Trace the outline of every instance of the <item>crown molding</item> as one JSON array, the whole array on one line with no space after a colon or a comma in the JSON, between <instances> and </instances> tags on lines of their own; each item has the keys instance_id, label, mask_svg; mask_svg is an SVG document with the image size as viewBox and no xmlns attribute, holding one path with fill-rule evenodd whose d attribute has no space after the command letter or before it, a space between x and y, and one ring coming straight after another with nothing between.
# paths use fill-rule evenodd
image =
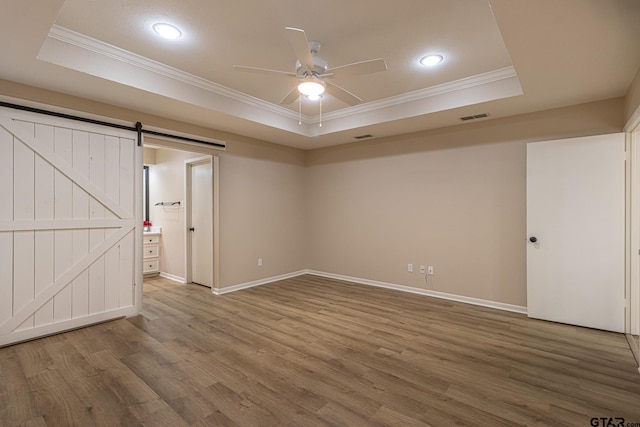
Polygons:
<instances>
[{"instance_id":1,"label":"crown molding","mask_svg":"<svg viewBox=\"0 0 640 427\"><path fill-rule=\"evenodd\" d=\"M516 72L513 66L509 66L503 68L468 77L418 90L370 102L323 114L323 121L327 121L338 118L344 118L354 115L365 113L415 101L418 101L437 96L444 95L453 92L476 87L512 78L517 78ZM314 122L318 120L318 116L312 116Z\"/></svg>"},{"instance_id":2,"label":"crown molding","mask_svg":"<svg viewBox=\"0 0 640 427\"><path fill-rule=\"evenodd\" d=\"M116 60L159 75L167 77L185 84L199 88L222 96L236 100L248 105L266 110L298 121L298 114L290 110L208 80L156 61L128 51L55 24L48 33L49 38ZM302 115L304 120L310 121L310 117Z\"/></svg>"}]
</instances>

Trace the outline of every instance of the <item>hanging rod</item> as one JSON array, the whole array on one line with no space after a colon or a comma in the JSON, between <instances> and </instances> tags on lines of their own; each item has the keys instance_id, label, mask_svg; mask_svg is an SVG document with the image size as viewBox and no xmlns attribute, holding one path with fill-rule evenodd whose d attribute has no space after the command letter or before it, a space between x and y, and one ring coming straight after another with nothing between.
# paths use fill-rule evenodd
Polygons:
<instances>
[{"instance_id":1,"label":"hanging rod","mask_svg":"<svg viewBox=\"0 0 640 427\"><path fill-rule=\"evenodd\" d=\"M168 206L181 205L181 202L179 201L175 201L177 202L159 202L154 205L155 206Z\"/></svg>"},{"instance_id":2,"label":"hanging rod","mask_svg":"<svg viewBox=\"0 0 640 427\"><path fill-rule=\"evenodd\" d=\"M93 124L136 132L138 136L137 143L138 147L142 145L142 134L165 137L188 142L212 146L220 148L226 148L226 144L222 143L216 143L189 137L144 129L141 122L136 122L134 126L130 126L109 122L63 113L32 107L0 101L0 106L13 109L35 113L56 117Z\"/></svg>"},{"instance_id":3,"label":"hanging rod","mask_svg":"<svg viewBox=\"0 0 640 427\"><path fill-rule=\"evenodd\" d=\"M115 128L137 132L139 127L135 126L128 126L84 117L37 108L0 101L0 106L13 109L35 113L82 122Z\"/></svg>"}]
</instances>

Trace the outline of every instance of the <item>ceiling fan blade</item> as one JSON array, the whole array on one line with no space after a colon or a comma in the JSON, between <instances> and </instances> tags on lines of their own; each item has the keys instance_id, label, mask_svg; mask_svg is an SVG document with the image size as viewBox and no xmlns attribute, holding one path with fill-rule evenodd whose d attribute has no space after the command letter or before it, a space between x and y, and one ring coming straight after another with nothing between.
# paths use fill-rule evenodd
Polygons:
<instances>
[{"instance_id":1,"label":"ceiling fan blade","mask_svg":"<svg viewBox=\"0 0 640 427\"><path fill-rule=\"evenodd\" d=\"M233 68L237 71L247 72L261 74L276 74L285 75L291 77L297 77L295 73L277 70L246 66L234 65Z\"/></svg>"},{"instance_id":2,"label":"ceiling fan blade","mask_svg":"<svg viewBox=\"0 0 640 427\"><path fill-rule=\"evenodd\" d=\"M333 73L337 77L356 75L368 74L387 70L386 62L381 58L377 59L369 60L348 64L326 70L326 73Z\"/></svg>"},{"instance_id":3,"label":"ceiling fan blade","mask_svg":"<svg viewBox=\"0 0 640 427\"><path fill-rule=\"evenodd\" d=\"M354 106L364 101L357 96L343 88L340 87L332 83L325 81L326 85L326 91L331 95L349 105Z\"/></svg>"},{"instance_id":4,"label":"ceiling fan blade","mask_svg":"<svg viewBox=\"0 0 640 427\"><path fill-rule=\"evenodd\" d=\"M286 27L287 35L291 46L297 58L301 65L306 66L313 68L313 60L306 35L304 30L290 27Z\"/></svg>"},{"instance_id":5,"label":"ceiling fan blade","mask_svg":"<svg viewBox=\"0 0 640 427\"><path fill-rule=\"evenodd\" d=\"M296 85L290 93L282 99L283 100L279 103L282 105L287 105L293 103L300 95L300 94Z\"/></svg>"}]
</instances>

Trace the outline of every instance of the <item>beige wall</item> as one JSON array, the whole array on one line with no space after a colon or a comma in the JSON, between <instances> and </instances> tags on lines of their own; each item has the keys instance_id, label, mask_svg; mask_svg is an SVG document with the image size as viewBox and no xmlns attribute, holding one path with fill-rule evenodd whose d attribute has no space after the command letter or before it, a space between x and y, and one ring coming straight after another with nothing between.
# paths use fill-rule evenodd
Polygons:
<instances>
[{"instance_id":1,"label":"beige wall","mask_svg":"<svg viewBox=\"0 0 640 427\"><path fill-rule=\"evenodd\" d=\"M215 130L192 125L67 95L23 85L0 79L0 94L26 100L123 120L132 123L139 121L146 125L227 141L227 151L221 151L205 147L193 150L205 154L220 155L220 288L306 269L304 214L304 167L305 155L303 151ZM184 256L179 256L172 260L172 266L165 266L167 272L184 278ZM167 233L168 218L157 219L163 222L163 232ZM264 267L257 267L257 257L263 257ZM184 145L165 143L169 146L184 149ZM146 137L147 142L159 142ZM180 178L180 187L184 181ZM163 238L169 238L168 233Z\"/></svg>"},{"instance_id":2,"label":"beige wall","mask_svg":"<svg viewBox=\"0 0 640 427\"><path fill-rule=\"evenodd\" d=\"M625 97L624 116L625 124L632 116L640 107L640 68L639 68L629 88Z\"/></svg>"},{"instance_id":3,"label":"beige wall","mask_svg":"<svg viewBox=\"0 0 640 427\"><path fill-rule=\"evenodd\" d=\"M152 165L156 163L156 149L144 147L143 152L143 161L144 165Z\"/></svg>"},{"instance_id":4,"label":"beige wall","mask_svg":"<svg viewBox=\"0 0 640 427\"><path fill-rule=\"evenodd\" d=\"M220 280L223 287L302 270L306 268L305 223L304 210L305 184L304 180L305 156L302 150L251 140L241 141L229 142L227 152L220 156ZM263 266L258 268L257 261L259 257L263 257Z\"/></svg>"},{"instance_id":5,"label":"beige wall","mask_svg":"<svg viewBox=\"0 0 640 427\"><path fill-rule=\"evenodd\" d=\"M234 150L237 154L219 153L220 205L220 288L301 270L306 268L303 198L304 194L304 157L300 151L256 146L242 145ZM150 167L150 190L151 218L154 225L163 226L160 271L182 278L186 275L184 260L184 231L186 227L184 208L154 206L156 202L185 200L184 187L184 161L201 155L197 153L158 148L155 155L156 163ZM262 268L257 265L258 257L263 259Z\"/></svg>"},{"instance_id":6,"label":"beige wall","mask_svg":"<svg viewBox=\"0 0 640 427\"><path fill-rule=\"evenodd\" d=\"M227 152L202 147L198 152L220 155L220 288L298 271L305 268L426 289L424 278L417 272L418 264L433 265L436 270L428 289L519 305L526 305L525 262L525 142L621 131L623 125L624 109L629 101L622 98L514 117L469 123L459 126L306 152L56 93L0 80L0 92L6 95L126 120L227 141ZM406 273L406 263L414 263L414 274ZM257 267L257 257L264 259L263 267Z\"/></svg>"},{"instance_id":7,"label":"beige wall","mask_svg":"<svg viewBox=\"0 0 640 427\"><path fill-rule=\"evenodd\" d=\"M308 267L315 270L415 287L517 305L526 306L526 142L616 132L622 130L623 102L622 98L532 114L469 124L426 132L307 152L307 207L309 242ZM418 271L419 264L435 266L435 273L428 285ZM414 273L407 273L407 263L414 263Z\"/></svg>"},{"instance_id":8,"label":"beige wall","mask_svg":"<svg viewBox=\"0 0 640 427\"><path fill-rule=\"evenodd\" d=\"M305 247L304 198L304 153L299 150L263 142L229 138L226 152L210 149L202 149L198 152L219 156L220 237L220 288L236 285L306 269ZM183 245L177 250L174 242L180 235L181 243L185 237L180 232L185 228L184 209L160 208L151 208L153 224L163 226L163 246L166 250L161 257L161 271L180 277L185 277L184 254ZM156 164L152 166L153 176L162 175L163 196L165 201L184 200L184 160L202 155L159 148L156 153ZM263 259L262 268L257 265L258 257Z\"/></svg>"}]
</instances>

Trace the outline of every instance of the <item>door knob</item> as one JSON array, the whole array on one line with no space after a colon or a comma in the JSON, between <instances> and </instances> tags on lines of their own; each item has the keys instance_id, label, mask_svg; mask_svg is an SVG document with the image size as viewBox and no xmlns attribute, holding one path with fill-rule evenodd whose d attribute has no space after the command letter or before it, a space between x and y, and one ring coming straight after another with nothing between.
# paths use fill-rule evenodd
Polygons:
<instances>
[{"instance_id":1,"label":"door knob","mask_svg":"<svg viewBox=\"0 0 640 427\"><path fill-rule=\"evenodd\" d=\"M190 231L195 231L195 228L194 227L190 227L189 230Z\"/></svg>"},{"instance_id":2,"label":"door knob","mask_svg":"<svg viewBox=\"0 0 640 427\"><path fill-rule=\"evenodd\" d=\"M533 236L529 238L529 241L532 243L536 243L538 239L534 236Z\"/></svg>"}]
</instances>

